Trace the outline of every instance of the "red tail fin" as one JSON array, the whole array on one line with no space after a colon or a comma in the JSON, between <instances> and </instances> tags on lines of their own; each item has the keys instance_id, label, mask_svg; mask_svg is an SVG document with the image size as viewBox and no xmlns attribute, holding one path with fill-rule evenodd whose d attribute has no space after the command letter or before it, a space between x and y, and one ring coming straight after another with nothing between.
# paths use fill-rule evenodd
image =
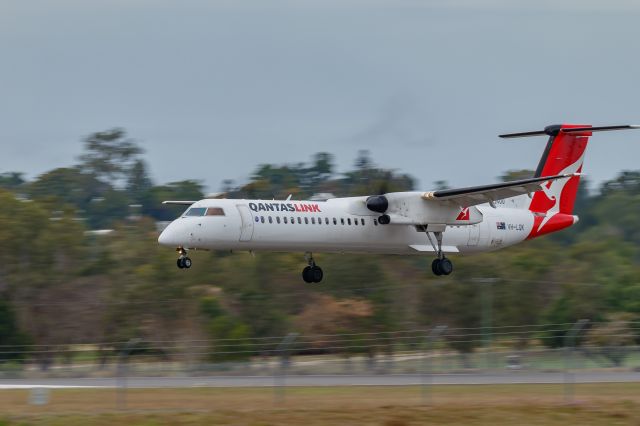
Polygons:
<instances>
[{"instance_id":1,"label":"red tail fin","mask_svg":"<svg viewBox=\"0 0 640 426\"><path fill-rule=\"evenodd\" d=\"M507 134L500 137L508 138L549 135L550 137L534 177L542 177L563 174L581 173L586 149L589 137L596 131L608 131L640 128L636 125L625 125L594 127L587 125L562 124L549 126L541 131ZM576 175L567 179L560 179L550 182L540 191L534 193L529 209L534 213L535 217L533 228L528 239L568 227L577 221L577 216L573 216L573 212L580 176Z\"/></svg>"},{"instance_id":2,"label":"red tail fin","mask_svg":"<svg viewBox=\"0 0 640 426\"><path fill-rule=\"evenodd\" d=\"M581 173L585 154L589 138L592 134L588 129L591 125L580 125L565 124L556 126L549 126L545 130L550 137L534 177L539 177L573 173ZM557 213L572 214L579 183L580 175L571 178L551 182L545 186L545 189L534 194L530 207L531 212L551 214ZM564 129L586 129L582 131L567 133L560 131Z\"/></svg>"}]
</instances>

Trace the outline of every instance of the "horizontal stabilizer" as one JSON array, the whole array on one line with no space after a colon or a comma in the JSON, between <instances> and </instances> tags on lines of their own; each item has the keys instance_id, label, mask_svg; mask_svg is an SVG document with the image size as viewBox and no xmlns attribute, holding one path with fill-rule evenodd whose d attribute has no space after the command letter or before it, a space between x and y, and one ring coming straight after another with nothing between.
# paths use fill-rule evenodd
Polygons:
<instances>
[{"instance_id":1,"label":"horizontal stabilizer","mask_svg":"<svg viewBox=\"0 0 640 426\"><path fill-rule=\"evenodd\" d=\"M525 132L502 134L498 137L505 138L515 138L547 135L548 136L555 136L559 133L564 133L568 134L575 133L584 133L588 136L590 136L591 132L604 131L609 131L633 129L640 129L640 125L615 125L611 126L589 127L587 126L583 127L561 128L561 125L553 125L545 127L545 130Z\"/></svg>"}]
</instances>

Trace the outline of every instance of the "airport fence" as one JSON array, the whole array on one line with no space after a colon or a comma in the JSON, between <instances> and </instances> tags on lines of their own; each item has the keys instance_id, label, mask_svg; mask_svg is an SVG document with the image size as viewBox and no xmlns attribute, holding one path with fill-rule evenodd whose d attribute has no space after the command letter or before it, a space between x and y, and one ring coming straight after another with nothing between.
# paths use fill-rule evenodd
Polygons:
<instances>
[{"instance_id":1,"label":"airport fence","mask_svg":"<svg viewBox=\"0 0 640 426\"><path fill-rule=\"evenodd\" d=\"M615 325L584 321L572 323L471 328L454 328L442 326L401 330L317 335L300 335L293 333L283 336L242 339L197 340L146 340L141 338L118 342L94 342L67 344L13 346L0 344L0 378L45 377L116 377L124 373L134 376L209 375L251 376L272 375L284 371L292 375L420 374L426 368L435 373L502 371L561 371L567 368L585 370L640 370L640 322L626 322Z\"/></svg>"}]
</instances>

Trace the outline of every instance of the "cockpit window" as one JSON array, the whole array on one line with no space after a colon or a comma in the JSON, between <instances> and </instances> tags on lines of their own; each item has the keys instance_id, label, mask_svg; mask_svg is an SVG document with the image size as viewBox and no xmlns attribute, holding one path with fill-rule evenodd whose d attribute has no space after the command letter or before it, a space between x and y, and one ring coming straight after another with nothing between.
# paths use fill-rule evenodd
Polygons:
<instances>
[{"instance_id":1,"label":"cockpit window","mask_svg":"<svg viewBox=\"0 0 640 426\"><path fill-rule=\"evenodd\" d=\"M207 209L206 208L194 207L189 209L185 212L184 216L204 216Z\"/></svg>"},{"instance_id":2,"label":"cockpit window","mask_svg":"<svg viewBox=\"0 0 640 426\"><path fill-rule=\"evenodd\" d=\"M207 209L206 215L209 216L225 216L224 210L222 208L216 207L211 207Z\"/></svg>"}]
</instances>

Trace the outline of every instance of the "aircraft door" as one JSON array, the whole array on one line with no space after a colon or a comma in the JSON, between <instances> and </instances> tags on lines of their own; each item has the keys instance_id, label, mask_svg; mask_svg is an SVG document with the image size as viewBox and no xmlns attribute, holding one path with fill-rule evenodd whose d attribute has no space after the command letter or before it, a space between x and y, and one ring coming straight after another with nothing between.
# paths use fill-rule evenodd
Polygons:
<instances>
[{"instance_id":1,"label":"aircraft door","mask_svg":"<svg viewBox=\"0 0 640 426\"><path fill-rule=\"evenodd\" d=\"M251 241L253 234L254 229L253 226L253 218L251 212L246 204L238 204L237 207L239 211L241 220L240 236L239 241L244 242Z\"/></svg>"},{"instance_id":2,"label":"aircraft door","mask_svg":"<svg viewBox=\"0 0 640 426\"><path fill-rule=\"evenodd\" d=\"M469 230L469 235L468 246L477 246L480 238L480 225L478 224L473 224L475 225L470 225L468 226Z\"/></svg>"}]
</instances>

